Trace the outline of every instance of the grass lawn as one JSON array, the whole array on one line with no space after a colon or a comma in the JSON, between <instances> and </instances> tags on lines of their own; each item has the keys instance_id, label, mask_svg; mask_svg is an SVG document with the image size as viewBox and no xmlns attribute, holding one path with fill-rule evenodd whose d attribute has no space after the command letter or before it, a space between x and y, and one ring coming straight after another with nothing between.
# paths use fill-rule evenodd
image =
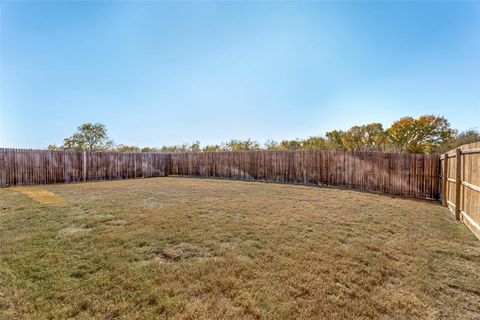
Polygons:
<instances>
[{"instance_id":1,"label":"grass lawn","mask_svg":"<svg viewBox=\"0 0 480 320\"><path fill-rule=\"evenodd\" d=\"M21 192L14 188L0 189L0 319L155 319L159 318L178 319L311 319L480 319L480 242L461 224L456 224L448 210L435 203L346 190L288 185L167 177L135 180L29 187ZM45 198L51 195L64 200L43 204L29 197L37 191Z\"/></svg>"}]
</instances>

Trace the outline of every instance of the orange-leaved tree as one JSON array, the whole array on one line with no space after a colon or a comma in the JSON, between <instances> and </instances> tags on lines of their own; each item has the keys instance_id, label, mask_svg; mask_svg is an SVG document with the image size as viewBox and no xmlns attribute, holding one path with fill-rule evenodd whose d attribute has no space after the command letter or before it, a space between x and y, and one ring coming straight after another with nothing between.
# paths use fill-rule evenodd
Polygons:
<instances>
[{"instance_id":1,"label":"orange-leaved tree","mask_svg":"<svg viewBox=\"0 0 480 320\"><path fill-rule=\"evenodd\" d=\"M436 148L443 144L447 141L455 134L455 130L451 128L447 119L443 117L439 117L432 115L426 115L415 119L411 117L405 117L393 123L391 127L387 131L387 139L389 147L394 151L414 153L424 153L428 154L434 152Z\"/></svg>"}]
</instances>

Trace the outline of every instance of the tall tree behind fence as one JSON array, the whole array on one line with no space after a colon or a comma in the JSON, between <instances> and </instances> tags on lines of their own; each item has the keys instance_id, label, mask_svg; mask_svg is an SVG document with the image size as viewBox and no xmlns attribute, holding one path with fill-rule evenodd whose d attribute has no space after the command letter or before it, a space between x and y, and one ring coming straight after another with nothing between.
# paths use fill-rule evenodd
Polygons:
<instances>
[{"instance_id":1,"label":"tall tree behind fence","mask_svg":"<svg viewBox=\"0 0 480 320\"><path fill-rule=\"evenodd\" d=\"M464 145L441 156L442 188L442 201L443 205L448 207L455 216L457 220L462 220L475 235L480 239L480 142Z\"/></svg>"},{"instance_id":2,"label":"tall tree behind fence","mask_svg":"<svg viewBox=\"0 0 480 320\"><path fill-rule=\"evenodd\" d=\"M25 185L123 179L172 175L228 178L237 179L338 186L383 192L389 194L435 199L439 198L439 157L435 155L425 155L367 152L320 151L288 151L228 152L168 154L152 153L86 152L7 149L0 149L0 186Z\"/></svg>"}]
</instances>

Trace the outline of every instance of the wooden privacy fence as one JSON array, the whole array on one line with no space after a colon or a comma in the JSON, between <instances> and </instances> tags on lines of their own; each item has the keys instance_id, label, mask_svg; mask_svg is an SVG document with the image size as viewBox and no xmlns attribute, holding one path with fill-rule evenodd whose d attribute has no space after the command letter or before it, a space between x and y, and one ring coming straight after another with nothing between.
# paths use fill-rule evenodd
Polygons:
<instances>
[{"instance_id":1,"label":"wooden privacy fence","mask_svg":"<svg viewBox=\"0 0 480 320\"><path fill-rule=\"evenodd\" d=\"M442 204L448 207L455 216L457 220L463 221L472 232L480 239L480 141L462 146L458 149L452 150L440 157L441 164L442 180L441 195L442 193Z\"/></svg>"},{"instance_id":2,"label":"wooden privacy fence","mask_svg":"<svg viewBox=\"0 0 480 320\"><path fill-rule=\"evenodd\" d=\"M3 148L0 152L0 187L19 185L26 185L79 182L84 181L108 180L166 176L169 171L170 155L157 153L136 153L102 152L55 151L37 150L7 149Z\"/></svg>"},{"instance_id":3,"label":"wooden privacy fence","mask_svg":"<svg viewBox=\"0 0 480 320\"><path fill-rule=\"evenodd\" d=\"M185 176L220 177L247 180L256 180L338 186L383 192L389 194L435 199L439 198L439 157L435 155L425 155L390 153L363 152L323 151L255 151L249 152L182 153L171 155L170 174Z\"/></svg>"},{"instance_id":4,"label":"wooden privacy fence","mask_svg":"<svg viewBox=\"0 0 480 320\"><path fill-rule=\"evenodd\" d=\"M392 153L325 151L269 151L167 154L153 153L85 152L6 149L0 149L0 186L44 184L164 176L170 175L212 177L321 185L342 186L350 188L383 192L388 194L435 199L439 199L439 156Z\"/></svg>"}]
</instances>

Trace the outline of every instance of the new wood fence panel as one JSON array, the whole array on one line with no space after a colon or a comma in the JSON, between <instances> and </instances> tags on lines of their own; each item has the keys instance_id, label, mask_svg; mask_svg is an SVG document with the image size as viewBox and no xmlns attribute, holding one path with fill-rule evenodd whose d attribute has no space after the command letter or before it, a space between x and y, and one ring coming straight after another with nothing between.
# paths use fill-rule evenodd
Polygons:
<instances>
[{"instance_id":1,"label":"new wood fence panel","mask_svg":"<svg viewBox=\"0 0 480 320\"><path fill-rule=\"evenodd\" d=\"M458 150L452 150L441 156L441 163L439 171L442 172L441 194L443 202L450 210L454 215L458 206L459 208L459 219L463 221L470 230L480 239L480 142L477 142L461 146ZM457 163L460 163L459 178L457 180ZM456 192L458 184L460 186L459 195L458 199ZM458 161L457 154L461 155Z\"/></svg>"},{"instance_id":2,"label":"new wood fence panel","mask_svg":"<svg viewBox=\"0 0 480 320\"><path fill-rule=\"evenodd\" d=\"M462 151L461 190L461 198L460 203L462 219L469 228L480 238L480 142L471 144L461 147ZM476 150L476 153L467 153L468 151L472 151Z\"/></svg>"}]
</instances>

